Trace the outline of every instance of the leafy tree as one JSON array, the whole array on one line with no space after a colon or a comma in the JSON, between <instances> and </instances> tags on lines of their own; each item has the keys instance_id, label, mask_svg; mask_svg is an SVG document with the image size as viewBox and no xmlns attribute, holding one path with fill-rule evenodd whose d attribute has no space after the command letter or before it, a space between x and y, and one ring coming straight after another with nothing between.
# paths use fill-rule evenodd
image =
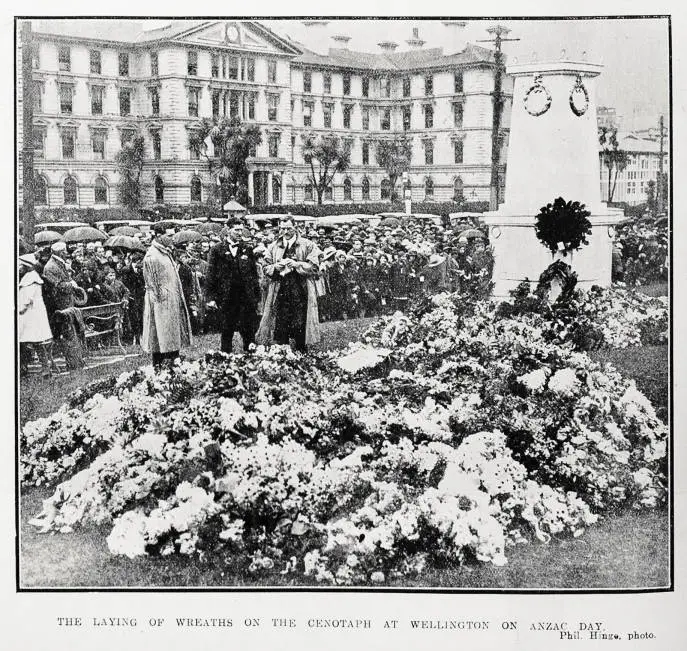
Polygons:
<instances>
[{"instance_id":1,"label":"leafy tree","mask_svg":"<svg viewBox=\"0 0 687 651\"><path fill-rule=\"evenodd\" d=\"M404 137L399 137L392 139L383 139L378 142L376 148L376 159L377 165L385 169L388 175L391 186L391 196L392 200L396 199L395 190L395 183L400 176L409 169L412 153L412 148L410 140Z\"/></svg>"},{"instance_id":2,"label":"leafy tree","mask_svg":"<svg viewBox=\"0 0 687 651\"><path fill-rule=\"evenodd\" d=\"M223 206L233 194L241 204L248 205L248 172L246 160L254 149L262 142L262 136L258 125L242 123L238 117L229 118L221 117L213 120L206 118L200 121L192 131L189 141L190 146L206 159L211 174L215 181L216 194L215 199ZM209 154L208 139L212 143L213 156Z\"/></svg>"},{"instance_id":3,"label":"leafy tree","mask_svg":"<svg viewBox=\"0 0 687 651\"><path fill-rule=\"evenodd\" d=\"M316 190L318 205L321 205L326 191L331 184L335 173L344 173L350 163L350 147L336 135L323 135L318 138L310 134L303 137L302 152L304 162L310 166L310 178L313 186Z\"/></svg>"},{"instance_id":4,"label":"leafy tree","mask_svg":"<svg viewBox=\"0 0 687 651\"><path fill-rule=\"evenodd\" d=\"M599 143L602 148L601 158L603 163L608 170L608 192L607 199L608 203L612 202L614 193L616 188L618 175L626 168L629 161L628 155L625 151L620 149L617 137L617 128L601 127L599 130Z\"/></svg>"},{"instance_id":5,"label":"leafy tree","mask_svg":"<svg viewBox=\"0 0 687 651\"><path fill-rule=\"evenodd\" d=\"M119 199L121 204L129 209L136 210L141 207L141 178L145 155L145 141L143 136L137 135L124 145L117 154L115 160L117 168L121 178L119 186Z\"/></svg>"}]
</instances>

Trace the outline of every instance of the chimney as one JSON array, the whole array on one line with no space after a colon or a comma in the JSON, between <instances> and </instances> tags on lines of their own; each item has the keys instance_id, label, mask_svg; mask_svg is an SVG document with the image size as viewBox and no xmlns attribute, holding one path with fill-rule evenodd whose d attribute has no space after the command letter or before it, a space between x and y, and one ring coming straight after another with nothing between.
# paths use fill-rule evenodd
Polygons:
<instances>
[{"instance_id":1,"label":"chimney","mask_svg":"<svg viewBox=\"0 0 687 651\"><path fill-rule=\"evenodd\" d=\"M465 49L467 43L463 32L467 22L461 21L447 20L442 22L444 29L442 41L443 49L445 55L455 54Z\"/></svg>"},{"instance_id":2,"label":"chimney","mask_svg":"<svg viewBox=\"0 0 687 651\"><path fill-rule=\"evenodd\" d=\"M301 22L305 28L305 35L303 44L308 48L319 54L327 54L329 47L327 29L329 21L323 20L305 20Z\"/></svg>"},{"instance_id":3,"label":"chimney","mask_svg":"<svg viewBox=\"0 0 687 651\"><path fill-rule=\"evenodd\" d=\"M347 50L348 48L348 43L351 39L351 37L342 34L332 35L332 38L335 42L337 47Z\"/></svg>"},{"instance_id":4,"label":"chimney","mask_svg":"<svg viewBox=\"0 0 687 651\"><path fill-rule=\"evenodd\" d=\"M419 37L419 28L415 27L412 30L412 38L405 41L411 49L421 49L426 42Z\"/></svg>"},{"instance_id":5,"label":"chimney","mask_svg":"<svg viewBox=\"0 0 687 651\"><path fill-rule=\"evenodd\" d=\"M392 52L396 50L398 46L398 44L392 41L383 41L378 43L378 47L384 51L388 53Z\"/></svg>"}]
</instances>

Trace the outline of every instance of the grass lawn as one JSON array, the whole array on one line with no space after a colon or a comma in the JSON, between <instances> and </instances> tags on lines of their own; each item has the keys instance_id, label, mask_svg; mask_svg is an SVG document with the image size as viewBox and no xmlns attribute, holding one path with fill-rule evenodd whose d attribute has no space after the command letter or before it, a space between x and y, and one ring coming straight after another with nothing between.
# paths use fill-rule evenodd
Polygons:
<instances>
[{"instance_id":1,"label":"grass lawn","mask_svg":"<svg viewBox=\"0 0 687 651\"><path fill-rule=\"evenodd\" d=\"M636 382L638 389L648 397L656 410L657 414L664 422L668 422L669 384L668 366L669 360L669 350L667 346L645 346L636 348L618 349L607 349L590 352L590 356L596 361L602 363L610 363L624 376L633 378Z\"/></svg>"},{"instance_id":2,"label":"grass lawn","mask_svg":"<svg viewBox=\"0 0 687 651\"><path fill-rule=\"evenodd\" d=\"M601 588L624 589L667 586L669 579L667 563L669 548L668 518L665 511L622 514L609 518L586 531L581 537L556 540L546 545L535 540L508 553L509 564L500 568L484 564L427 570L421 578L406 582L392 581L387 587L430 587L464 589L499 588L522 589L590 589ZM41 507L40 501L51 494L48 489L26 491L22 499L22 526L20 580L23 587L124 587L271 586L284 587L318 585L306 577L291 579L278 575L251 576L233 569L231 565L213 556L203 560L185 557L155 557L130 559L111 555L106 546L107 527L89 527L72 534L38 534L27 522Z\"/></svg>"},{"instance_id":3,"label":"grass lawn","mask_svg":"<svg viewBox=\"0 0 687 651\"><path fill-rule=\"evenodd\" d=\"M666 509L650 512L628 512L608 517L577 538L564 538L545 545L536 541L509 551L509 565L499 568L485 564L427 570L419 580L391 583L384 587L433 587L463 589L600 589L627 589L665 586L669 583L668 565L670 538L669 521ZM129 559L110 555L105 542L109 528L91 526L74 533L42 535L27 523L41 508L41 501L52 493L46 488L24 490L21 499L21 552L20 582L23 587L44 587L263 586L291 587L313 585L304 577L292 579L278 575L250 576L215 557L205 559L178 557ZM591 356L598 361L612 363L622 374L635 378L639 387L652 401L660 417L666 420L668 403L667 346L657 346L613 351L596 351ZM119 373L148 362L148 358L142 355L127 358L110 366L82 371L55 378L48 384L35 376L21 381L21 422L53 412L74 389L107 373ZM369 319L323 324L322 349L337 348L354 339L369 325ZM185 353L194 357L219 346L219 335L208 335L197 339L195 345Z\"/></svg>"}]
</instances>

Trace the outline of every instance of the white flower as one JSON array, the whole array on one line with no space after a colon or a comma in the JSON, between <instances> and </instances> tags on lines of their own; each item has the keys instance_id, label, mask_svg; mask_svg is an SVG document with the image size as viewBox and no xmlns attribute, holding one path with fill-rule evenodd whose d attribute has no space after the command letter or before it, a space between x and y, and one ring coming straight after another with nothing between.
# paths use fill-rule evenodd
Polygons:
<instances>
[{"instance_id":1,"label":"white flower","mask_svg":"<svg viewBox=\"0 0 687 651\"><path fill-rule=\"evenodd\" d=\"M550 379L548 385L550 390L560 395L572 395L579 385L579 382L576 376L575 370L570 368L565 368L556 372Z\"/></svg>"},{"instance_id":2,"label":"white flower","mask_svg":"<svg viewBox=\"0 0 687 651\"><path fill-rule=\"evenodd\" d=\"M371 574L370 579L372 583L376 583L380 584L385 582L385 576L383 572L381 571L376 571Z\"/></svg>"},{"instance_id":3,"label":"white flower","mask_svg":"<svg viewBox=\"0 0 687 651\"><path fill-rule=\"evenodd\" d=\"M545 385L547 378L547 372L545 368L541 368L518 377L518 381L527 387L530 391L535 392L541 389Z\"/></svg>"}]
</instances>

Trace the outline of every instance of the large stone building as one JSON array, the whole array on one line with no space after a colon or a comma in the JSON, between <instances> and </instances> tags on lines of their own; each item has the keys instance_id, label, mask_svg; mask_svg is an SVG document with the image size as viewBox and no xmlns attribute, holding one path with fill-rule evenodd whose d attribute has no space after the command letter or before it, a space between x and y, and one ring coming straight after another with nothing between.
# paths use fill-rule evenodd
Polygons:
<instances>
[{"instance_id":1,"label":"large stone building","mask_svg":"<svg viewBox=\"0 0 687 651\"><path fill-rule=\"evenodd\" d=\"M627 154L627 166L616 173L615 167L611 172L610 179L612 190L612 202L617 203L625 203L629 205L639 205L647 202L647 192L649 181L653 181L656 190L659 177L661 153L661 145L658 138L643 137L643 134L625 133L618 133L617 137L619 148ZM602 154L600 157L600 175L601 197L603 201L607 201L609 194L609 169L604 163ZM665 137L663 148L663 170L665 177L663 182L667 182L669 170L669 153L667 147L668 141Z\"/></svg>"},{"instance_id":2,"label":"large stone building","mask_svg":"<svg viewBox=\"0 0 687 651\"><path fill-rule=\"evenodd\" d=\"M117 206L119 180L114 160L122 145L138 133L146 139L146 158L142 175L144 203L187 204L206 201L214 181L205 158L190 146L190 136L202 118L237 116L260 127L263 141L248 160L250 196L254 205L290 204L316 200L301 152L302 137L307 134L336 133L349 143L352 161L346 173L336 175L324 201L345 202L389 200L389 184L386 173L376 165L375 148L381 139L406 135L413 145L409 178L413 200L487 201L490 193L492 111L495 65L492 50L460 42L461 23L445 21L445 47L427 47L415 28L405 51L396 51L396 43L381 41L378 53L349 51L346 36L329 37L325 21L308 21L305 27L313 33L310 47L279 35L258 21L172 21L168 26L148 31L137 21L93 20L33 20L35 97L34 108L35 201L37 208ZM511 85L506 78L506 100L501 132L504 162L507 143Z\"/></svg>"}]
</instances>

